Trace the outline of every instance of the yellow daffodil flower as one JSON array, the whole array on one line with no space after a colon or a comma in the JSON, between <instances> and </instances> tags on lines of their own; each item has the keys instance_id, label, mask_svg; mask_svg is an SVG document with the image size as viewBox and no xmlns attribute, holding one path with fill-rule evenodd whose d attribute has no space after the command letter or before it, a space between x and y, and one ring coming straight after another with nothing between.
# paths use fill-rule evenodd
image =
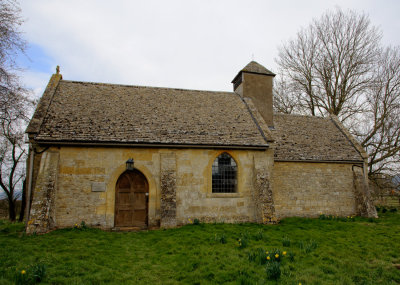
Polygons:
<instances>
[{"instance_id":1,"label":"yellow daffodil flower","mask_svg":"<svg viewBox=\"0 0 400 285\"><path fill-rule=\"evenodd\" d=\"M287 252L285 251L281 254L286 255Z\"/></svg>"},{"instance_id":2,"label":"yellow daffodil flower","mask_svg":"<svg viewBox=\"0 0 400 285\"><path fill-rule=\"evenodd\" d=\"M22 269L21 274L25 275L23 274L26 274L26 272L27 271L23 270Z\"/></svg>"},{"instance_id":3,"label":"yellow daffodil flower","mask_svg":"<svg viewBox=\"0 0 400 285\"><path fill-rule=\"evenodd\" d=\"M279 256L279 254L277 254L276 253L275 258L278 258Z\"/></svg>"},{"instance_id":4,"label":"yellow daffodil flower","mask_svg":"<svg viewBox=\"0 0 400 285\"><path fill-rule=\"evenodd\" d=\"M270 256L266 256L268 257L265 259L270 260Z\"/></svg>"}]
</instances>

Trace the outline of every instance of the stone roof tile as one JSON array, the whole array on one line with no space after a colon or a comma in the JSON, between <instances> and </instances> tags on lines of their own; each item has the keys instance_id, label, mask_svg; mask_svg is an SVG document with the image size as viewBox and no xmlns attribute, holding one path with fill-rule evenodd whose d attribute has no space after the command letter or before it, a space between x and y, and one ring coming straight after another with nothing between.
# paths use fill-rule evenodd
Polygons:
<instances>
[{"instance_id":1,"label":"stone roof tile","mask_svg":"<svg viewBox=\"0 0 400 285\"><path fill-rule=\"evenodd\" d=\"M167 144L263 147L267 147L267 143L242 100L237 94L229 92L218 92L122 85L93 83L61 80L56 90L39 131L34 138L39 142L101 142Z\"/></svg>"},{"instance_id":2,"label":"stone roof tile","mask_svg":"<svg viewBox=\"0 0 400 285\"><path fill-rule=\"evenodd\" d=\"M275 129L272 133L276 143L275 152L275 160L292 161L304 161L308 160L321 161L363 161L361 154L356 148L353 143L337 126L331 118L326 118L296 115L274 114L274 121Z\"/></svg>"},{"instance_id":3,"label":"stone roof tile","mask_svg":"<svg viewBox=\"0 0 400 285\"><path fill-rule=\"evenodd\" d=\"M271 75L275 76L275 74L260 64L254 61L252 61L244 67L241 71L244 72L258 73L261 74Z\"/></svg>"}]
</instances>

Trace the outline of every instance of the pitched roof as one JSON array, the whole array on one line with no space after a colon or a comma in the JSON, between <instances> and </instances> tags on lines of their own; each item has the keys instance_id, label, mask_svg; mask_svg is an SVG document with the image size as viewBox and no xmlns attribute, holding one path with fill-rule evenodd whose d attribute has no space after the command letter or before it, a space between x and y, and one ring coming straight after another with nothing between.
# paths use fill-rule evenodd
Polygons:
<instances>
[{"instance_id":1,"label":"pitched roof","mask_svg":"<svg viewBox=\"0 0 400 285\"><path fill-rule=\"evenodd\" d=\"M62 80L60 73L52 76L26 131L39 143L131 144L138 145L144 144L188 146L186 147L201 146L248 148L268 148L268 142L275 141L275 161L363 161L367 154L335 117L326 118L292 115L274 114L275 129L271 132L251 100L247 98L241 98L238 94L230 92L219 92L106 84Z\"/></svg>"},{"instance_id":2,"label":"pitched roof","mask_svg":"<svg viewBox=\"0 0 400 285\"><path fill-rule=\"evenodd\" d=\"M166 144L259 147L268 147L265 135L250 112L246 104L237 94L230 92L217 92L135 86L81 82L60 80L50 101L48 97L45 101L48 106L41 106L42 102L37 106L41 113L34 115L36 128L30 125L27 132L36 133L34 139L39 142L131 143L136 144Z\"/></svg>"},{"instance_id":3,"label":"pitched roof","mask_svg":"<svg viewBox=\"0 0 400 285\"><path fill-rule=\"evenodd\" d=\"M255 61L252 61L246 65L241 71L244 72L248 72L262 74L275 76L275 74L266 68Z\"/></svg>"},{"instance_id":4,"label":"pitched roof","mask_svg":"<svg viewBox=\"0 0 400 285\"><path fill-rule=\"evenodd\" d=\"M306 161L310 160L327 161L363 161L361 151L357 150L356 142L352 141L331 118L326 118L296 115L274 114L274 121L275 129L272 133L275 139L276 147L274 155L276 160L289 161Z\"/></svg>"},{"instance_id":5,"label":"pitched roof","mask_svg":"<svg viewBox=\"0 0 400 285\"><path fill-rule=\"evenodd\" d=\"M254 61L249 62L244 68L239 71L232 81L232 83L241 82L241 78L240 75L244 72L259 74L271 76L275 76L275 74L263 66L258 63Z\"/></svg>"}]
</instances>

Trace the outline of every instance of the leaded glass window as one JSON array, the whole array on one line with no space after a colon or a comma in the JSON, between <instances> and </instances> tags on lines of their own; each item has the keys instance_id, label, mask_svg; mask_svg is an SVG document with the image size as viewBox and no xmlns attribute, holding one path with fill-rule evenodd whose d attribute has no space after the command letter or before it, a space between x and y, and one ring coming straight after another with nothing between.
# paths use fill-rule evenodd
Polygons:
<instances>
[{"instance_id":1,"label":"leaded glass window","mask_svg":"<svg viewBox=\"0 0 400 285\"><path fill-rule=\"evenodd\" d=\"M212 193L233 193L237 192L237 165L234 159L227 153L223 153L217 157L214 161L212 167Z\"/></svg>"}]
</instances>

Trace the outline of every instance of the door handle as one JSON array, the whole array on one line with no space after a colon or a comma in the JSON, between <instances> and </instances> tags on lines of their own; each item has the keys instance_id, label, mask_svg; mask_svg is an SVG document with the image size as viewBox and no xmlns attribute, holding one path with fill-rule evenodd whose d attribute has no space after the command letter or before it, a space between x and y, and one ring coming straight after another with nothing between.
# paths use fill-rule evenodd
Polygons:
<instances>
[{"instance_id":1,"label":"door handle","mask_svg":"<svg viewBox=\"0 0 400 285\"><path fill-rule=\"evenodd\" d=\"M149 196L149 193L145 193L145 196Z\"/></svg>"}]
</instances>

